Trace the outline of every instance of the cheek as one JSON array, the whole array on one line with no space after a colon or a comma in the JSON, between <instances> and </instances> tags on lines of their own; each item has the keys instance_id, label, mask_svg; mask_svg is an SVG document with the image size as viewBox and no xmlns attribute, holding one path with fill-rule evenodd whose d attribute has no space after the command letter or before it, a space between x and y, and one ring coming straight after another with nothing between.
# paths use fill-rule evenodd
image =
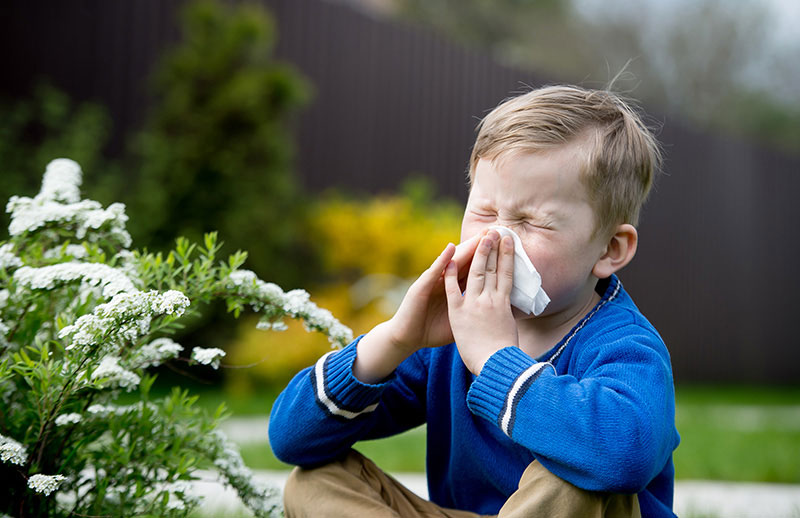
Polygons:
<instances>
[{"instance_id":1,"label":"cheek","mask_svg":"<svg viewBox=\"0 0 800 518\"><path fill-rule=\"evenodd\" d=\"M486 228L491 225L478 221L477 221L467 215L466 214L462 220L461 233L460 239L462 243L463 242L476 235L482 232Z\"/></svg>"},{"instance_id":2,"label":"cheek","mask_svg":"<svg viewBox=\"0 0 800 518\"><path fill-rule=\"evenodd\" d=\"M560 278L563 274L563 265L561 261L556 260L552 253L545 248L540 248L528 252L528 256L535 267L542 277L545 286L551 281L556 278Z\"/></svg>"},{"instance_id":3,"label":"cheek","mask_svg":"<svg viewBox=\"0 0 800 518\"><path fill-rule=\"evenodd\" d=\"M549 269L552 262L553 250L552 244L547 242L543 237L532 233L525 233L520 236L526 254L536 268L540 273L544 268Z\"/></svg>"},{"instance_id":4,"label":"cheek","mask_svg":"<svg viewBox=\"0 0 800 518\"><path fill-rule=\"evenodd\" d=\"M554 243L550 243L543 239L538 240L528 240L524 245L527 254L534 266L542 277L542 284L546 292L550 293L557 290L557 287L561 285L564 279L571 275L571 266L570 261L561 254L558 245Z\"/></svg>"}]
</instances>

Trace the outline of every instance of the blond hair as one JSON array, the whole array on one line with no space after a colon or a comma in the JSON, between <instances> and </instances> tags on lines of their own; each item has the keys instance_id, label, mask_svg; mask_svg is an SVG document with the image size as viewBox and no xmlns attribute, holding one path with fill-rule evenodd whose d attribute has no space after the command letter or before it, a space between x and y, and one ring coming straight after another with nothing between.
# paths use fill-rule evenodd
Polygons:
<instances>
[{"instance_id":1,"label":"blond hair","mask_svg":"<svg viewBox=\"0 0 800 518\"><path fill-rule=\"evenodd\" d=\"M478 134L470 157L469 178L473 182L477 163L482 158L493 160L513 152L537 152L568 144L584 137L588 138L588 155L581 177L596 215L595 233L609 232L618 225L624 223L638 224L640 210L647 197L661 163L661 151L655 137L629 103L620 96L610 91L585 89L580 87L559 85L536 89L503 102L487 115L478 125Z\"/></svg>"}]
</instances>

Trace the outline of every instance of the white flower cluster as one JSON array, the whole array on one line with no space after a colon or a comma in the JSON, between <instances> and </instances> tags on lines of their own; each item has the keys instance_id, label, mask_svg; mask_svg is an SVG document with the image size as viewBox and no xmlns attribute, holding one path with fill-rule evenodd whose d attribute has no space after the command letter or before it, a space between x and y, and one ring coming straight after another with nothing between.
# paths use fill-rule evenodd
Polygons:
<instances>
[{"instance_id":1,"label":"white flower cluster","mask_svg":"<svg viewBox=\"0 0 800 518\"><path fill-rule=\"evenodd\" d=\"M81 414L75 413L70 413L64 414L58 416L55 420L56 426L63 426L71 424L75 424L81 422L82 418Z\"/></svg>"},{"instance_id":2,"label":"white flower cluster","mask_svg":"<svg viewBox=\"0 0 800 518\"><path fill-rule=\"evenodd\" d=\"M101 263L67 262L38 268L24 266L15 271L13 278L22 286L32 289L52 289L60 284L78 281L89 286L101 288L103 298L110 298L119 293L136 291L136 289L131 281L121 271Z\"/></svg>"},{"instance_id":3,"label":"white flower cluster","mask_svg":"<svg viewBox=\"0 0 800 518\"><path fill-rule=\"evenodd\" d=\"M5 335L7 334L10 329L8 325L6 324L1 320L0 321L0 343L4 343L5 339ZM0 308L2 308L2 305L0 305Z\"/></svg>"},{"instance_id":4,"label":"white flower cluster","mask_svg":"<svg viewBox=\"0 0 800 518\"><path fill-rule=\"evenodd\" d=\"M138 386L142 379L133 372L125 369L119 365L119 359L111 356L106 356L101 361L97 368L92 373L91 380L104 379L103 385L119 386L129 392Z\"/></svg>"},{"instance_id":5,"label":"white flower cluster","mask_svg":"<svg viewBox=\"0 0 800 518\"><path fill-rule=\"evenodd\" d=\"M176 290L170 290L158 296L153 303L153 311L158 314L164 314L181 316L190 303L189 299L181 292Z\"/></svg>"},{"instance_id":6,"label":"white flower cluster","mask_svg":"<svg viewBox=\"0 0 800 518\"><path fill-rule=\"evenodd\" d=\"M75 259L83 259L88 255L86 249L83 245L69 244L63 247L52 248L44 252L43 257L46 259L59 259L66 256L69 256Z\"/></svg>"},{"instance_id":7,"label":"white flower cluster","mask_svg":"<svg viewBox=\"0 0 800 518\"><path fill-rule=\"evenodd\" d=\"M0 289L0 309L4 308L7 304L10 296L10 292L6 289L2 289L1 291Z\"/></svg>"},{"instance_id":8,"label":"white flower cluster","mask_svg":"<svg viewBox=\"0 0 800 518\"><path fill-rule=\"evenodd\" d=\"M276 321L272 314L275 309L293 318L298 318L302 319L307 330L316 330L327 334L332 344L342 346L352 341L353 337L352 331L337 320L330 311L320 308L309 300L309 294L304 290L293 290L286 293L277 285L260 280L253 272L246 270L236 270L229 275L229 283L228 288L235 294L246 299L257 312L264 310L268 313L259 323L259 328L281 330L286 329L281 321Z\"/></svg>"},{"instance_id":9,"label":"white flower cluster","mask_svg":"<svg viewBox=\"0 0 800 518\"><path fill-rule=\"evenodd\" d=\"M244 463L236 445L231 441L220 430L214 430L211 434L211 438L214 442L218 453L214 461L214 465L225 478L228 485L236 489L244 504L258 517L282 516L282 502L280 492L277 488L264 485L255 479L252 472Z\"/></svg>"},{"instance_id":10,"label":"white flower cluster","mask_svg":"<svg viewBox=\"0 0 800 518\"><path fill-rule=\"evenodd\" d=\"M82 172L78 163L71 159L53 159L47 166L43 178L39 196L46 199L68 203L74 203L80 201L80 186L82 182Z\"/></svg>"},{"instance_id":11,"label":"white flower cluster","mask_svg":"<svg viewBox=\"0 0 800 518\"><path fill-rule=\"evenodd\" d=\"M171 290L162 294L155 291L145 292L137 291L116 294L108 303L96 306L92 313L79 317L74 324L64 327L59 333L58 338L72 337L72 343L66 348L85 347L100 343L109 344L117 344L125 340L132 341L149 332L152 317L163 314L181 316L190 303L189 299L179 291Z\"/></svg>"},{"instance_id":12,"label":"white flower cluster","mask_svg":"<svg viewBox=\"0 0 800 518\"><path fill-rule=\"evenodd\" d=\"M167 485L165 489L169 496L167 505L167 509L176 510L186 510L187 506L194 508L200 504L202 499L198 496L192 493L192 486L190 482L185 480L178 480Z\"/></svg>"},{"instance_id":13,"label":"white flower cluster","mask_svg":"<svg viewBox=\"0 0 800 518\"><path fill-rule=\"evenodd\" d=\"M137 368L145 368L153 366L159 366L167 360L177 357L183 349L183 347L168 337L159 338L140 348L136 352L136 357L129 363Z\"/></svg>"},{"instance_id":14,"label":"white flower cluster","mask_svg":"<svg viewBox=\"0 0 800 518\"><path fill-rule=\"evenodd\" d=\"M218 369L220 365L220 359L226 355L224 350L217 348L209 348L195 347L192 351L192 359L201 364L206 365L210 365L213 369Z\"/></svg>"},{"instance_id":15,"label":"white flower cluster","mask_svg":"<svg viewBox=\"0 0 800 518\"><path fill-rule=\"evenodd\" d=\"M305 290L299 289L295 289L285 293L283 305L284 309L290 314L300 314L306 309L308 304L310 301L310 295Z\"/></svg>"},{"instance_id":16,"label":"white flower cluster","mask_svg":"<svg viewBox=\"0 0 800 518\"><path fill-rule=\"evenodd\" d=\"M142 495L138 492L135 484L130 484L117 486L113 485L107 487L105 491L105 499L108 504L119 506L123 500L135 500L134 508L130 510L130 515L153 515L152 510L153 506L162 504L162 498L167 497L166 510L172 510L185 511L193 508L200 504L202 498L193 493L191 482L184 480L179 480L169 483L165 483L158 470L150 478L157 483L151 485L150 491ZM129 477L136 472L132 469L122 469L116 473L119 478ZM100 477L104 478L108 476L103 469L96 472L87 480L93 481Z\"/></svg>"},{"instance_id":17,"label":"white flower cluster","mask_svg":"<svg viewBox=\"0 0 800 518\"><path fill-rule=\"evenodd\" d=\"M140 401L131 405L122 405L124 406L113 405L93 404L87 408L87 412L93 416L103 418L112 415L121 416L130 412L141 412L144 407L145 403ZM147 408L151 411L155 412L159 410L156 405L148 401Z\"/></svg>"},{"instance_id":18,"label":"white flower cluster","mask_svg":"<svg viewBox=\"0 0 800 518\"><path fill-rule=\"evenodd\" d=\"M27 453L25 447L20 443L13 439L0 434L0 460L14 464L21 465L27 461Z\"/></svg>"},{"instance_id":19,"label":"white flower cluster","mask_svg":"<svg viewBox=\"0 0 800 518\"><path fill-rule=\"evenodd\" d=\"M28 480L28 487L39 493L49 496L53 491L57 490L60 485L67 478L61 475L52 475L34 474Z\"/></svg>"},{"instance_id":20,"label":"white flower cluster","mask_svg":"<svg viewBox=\"0 0 800 518\"><path fill-rule=\"evenodd\" d=\"M266 319L261 319L256 323L256 328L262 330L271 330L279 332L285 331L288 329L288 325L284 322L279 320L272 322Z\"/></svg>"},{"instance_id":21,"label":"white flower cluster","mask_svg":"<svg viewBox=\"0 0 800 518\"><path fill-rule=\"evenodd\" d=\"M113 259L115 262L116 268L129 278L133 283L140 286L141 282L137 268L136 255L129 250L123 249L116 254Z\"/></svg>"},{"instance_id":22,"label":"white flower cluster","mask_svg":"<svg viewBox=\"0 0 800 518\"><path fill-rule=\"evenodd\" d=\"M120 407L112 405L93 404L87 408L87 412L92 415L97 416L104 417L112 413L116 413Z\"/></svg>"},{"instance_id":23,"label":"white flower cluster","mask_svg":"<svg viewBox=\"0 0 800 518\"><path fill-rule=\"evenodd\" d=\"M22 265L22 261L15 255L13 251L14 245L11 243L6 243L0 246L0 269L16 268Z\"/></svg>"},{"instance_id":24,"label":"white flower cluster","mask_svg":"<svg viewBox=\"0 0 800 518\"><path fill-rule=\"evenodd\" d=\"M76 237L82 240L88 236L89 240L95 240L96 236L88 234L89 230L96 230L108 224L109 235L126 248L130 246L131 239L125 227L128 218L123 203L114 203L104 210L99 202L91 200L80 200L81 171L79 164L67 159L58 159L51 162L47 167L39 194L33 198L14 196L9 200L6 209L11 215L11 222L9 226L9 235L16 236L41 228L49 224L57 224L64 228L74 225Z\"/></svg>"}]
</instances>

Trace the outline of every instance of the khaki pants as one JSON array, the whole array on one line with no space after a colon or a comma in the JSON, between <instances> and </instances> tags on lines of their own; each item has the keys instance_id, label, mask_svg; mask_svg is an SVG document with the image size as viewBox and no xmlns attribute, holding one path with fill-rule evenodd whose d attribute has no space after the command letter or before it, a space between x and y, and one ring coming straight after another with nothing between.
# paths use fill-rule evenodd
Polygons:
<instances>
[{"instance_id":1,"label":"khaki pants","mask_svg":"<svg viewBox=\"0 0 800 518\"><path fill-rule=\"evenodd\" d=\"M351 451L345 458L314 469L294 468L283 490L286 518L480 518L476 513L443 508L420 497L380 470L374 463L357 452ZM512 494L500 511L498 518L618 518L641 518L637 495L618 495L581 490L553 475L535 460L523 473L518 490Z\"/></svg>"}]
</instances>

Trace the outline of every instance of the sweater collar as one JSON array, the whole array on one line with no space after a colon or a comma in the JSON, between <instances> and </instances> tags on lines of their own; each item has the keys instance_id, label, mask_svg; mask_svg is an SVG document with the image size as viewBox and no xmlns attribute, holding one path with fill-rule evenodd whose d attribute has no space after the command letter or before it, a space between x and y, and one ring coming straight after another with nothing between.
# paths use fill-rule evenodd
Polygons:
<instances>
[{"instance_id":1,"label":"sweater collar","mask_svg":"<svg viewBox=\"0 0 800 518\"><path fill-rule=\"evenodd\" d=\"M598 292L601 296L601 300L578 322L563 339L551 349L536 360L543 361L555 365L555 363L572 340L598 312L609 302L615 299L619 294L622 289L622 283L614 273L608 278L598 280Z\"/></svg>"}]
</instances>

